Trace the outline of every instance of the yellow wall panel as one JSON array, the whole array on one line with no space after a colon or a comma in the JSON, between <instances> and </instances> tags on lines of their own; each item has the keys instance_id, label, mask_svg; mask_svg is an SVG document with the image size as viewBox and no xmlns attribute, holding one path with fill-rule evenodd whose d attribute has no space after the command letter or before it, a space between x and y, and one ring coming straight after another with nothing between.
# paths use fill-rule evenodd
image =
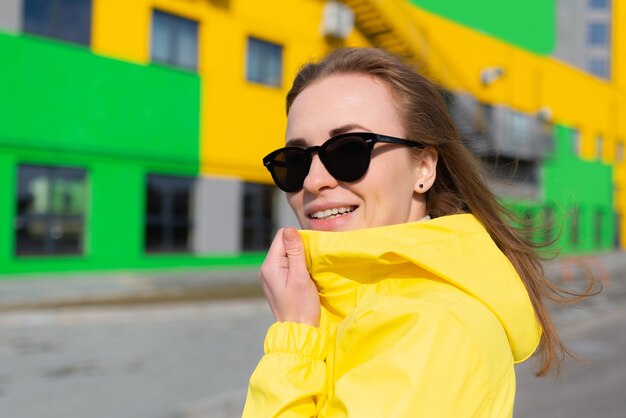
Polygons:
<instances>
[{"instance_id":1,"label":"yellow wall panel","mask_svg":"<svg viewBox=\"0 0 626 418\"><path fill-rule=\"evenodd\" d=\"M121 59L143 63L148 61L148 49L150 13L149 1L145 0L130 1L120 0L93 0L92 47L94 52Z\"/></svg>"},{"instance_id":2,"label":"yellow wall panel","mask_svg":"<svg viewBox=\"0 0 626 418\"><path fill-rule=\"evenodd\" d=\"M295 72L305 62L323 55L330 47L320 32L324 1L318 0L267 0L230 0L230 7L219 7L210 0L94 0L92 42L94 52L141 63L149 63L151 14L154 8L199 21L199 71L202 77L201 171L206 174L235 176L254 181L270 181L261 165L260 157L284 142L284 97ZM595 159L595 138L600 134L604 140L603 160L613 162L616 138L626 139L626 41L621 40L626 36L626 13L616 1L613 30L613 82L609 83L551 58L537 55L505 43L479 32L414 7L408 8L405 16L397 7L388 9L388 16L398 21L396 30L412 38L413 44L428 64L424 71L449 90L472 93L481 102L504 105L530 114L547 107L552 111L553 122L577 127L581 134L581 156ZM281 87L262 86L245 80L246 41L249 35L283 45L283 82ZM490 85L481 85L480 72L488 67L501 67L505 73ZM355 30L345 43L352 46L366 46L368 40ZM622 185L626 181L618 176Z\"/></svg>"},{"instance_id":3,"label":"yellow wall panel","mask_svg":"<svg viewBox=\"0 0 626 418\"><path fill-rule=\"evenodd\" d=\"M626 137L626 109L623 105L626 101L626 95L612 84L551 58L534 54L419 9L413 8L414 21L422 30L427 47L422 48L429 63L429 70L440 83L453 90L472 93L480 101L493 104L502 104L523 112L532 113L546 107L551 109L555 122L578 127L582 135L582 155L591 159L594 155L594 139L598 134L613 142L616 136ZM504 71L503 76L487 86L480 84L480 71L490 67L501 67ZM610 159L610 152L605 156Z\"/></svg>"},{"instance_id":4,"label":"yellow wall panel","mask_svg":"<svg viewBox=\"0 0 626 418\"><path fill-rule=\"evenodd\" d=\"M150 30L152 10L157 9L199 22L199 72L202 77L201 132L200 142L201 170L204 174L234 176L247 180L269 182L270 178L261 164L261 156L284 143L285 116L284 111L284 97L296 71L305 61L324 55L328 47L320 31L323 5L322 0L304 0L294 1L272 0L260 2L255 0L231 0L229 7L220 7L208 0L94 0L93 50L98 53L140 63L148 63L150 58ZM248 82L245 77L246 42L249 36L280 44L283 48L283 84L279 87L266 86ZM363 40L353 36L357 43Z\"/></svg>"},{"instance_id":5,"label":"yellow wall panel","mask_svg":"<svg viewBox=\"0 0 626 418\"><path fill-rule=\"evenodd\" d=\"M219 28L214 28L214 35L202 49L212 48L211 58L203 63L203 89L201 171L206 174L235 176L250 181L271 182L269 175L262 166L261 159L267 153L284 144L285 114L285 96L296 71L304 62L324 54L327 45L320 33L322 2L310 0L297 2L262 2L244 1L236 2L232 14L225 18ZM282 85L277 87L263 85L247 81L245 71L246 44L249 36L283 45L283 62Z\"/></svg>"}]
</instances>

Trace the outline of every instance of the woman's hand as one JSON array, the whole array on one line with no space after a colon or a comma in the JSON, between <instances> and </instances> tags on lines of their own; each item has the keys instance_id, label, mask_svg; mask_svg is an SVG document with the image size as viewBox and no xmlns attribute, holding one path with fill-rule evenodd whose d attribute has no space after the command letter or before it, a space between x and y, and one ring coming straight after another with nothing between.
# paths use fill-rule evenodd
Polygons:
<instances>
[{"instance_id":1,"label":"woman's hand","mask_svg":"<svg viewBox=\"0 0 626 418\"><path fill-rule=\"evenodd\" d=\"M259 272L260 280L266 296L276 320L280 322L294 322L319 326L320 314L320 303L317 289L309 274L306 265L303 242L297 230L293 228L286 228L278 231L272 243L265 260Z\"/></svg>"}]
</instances>

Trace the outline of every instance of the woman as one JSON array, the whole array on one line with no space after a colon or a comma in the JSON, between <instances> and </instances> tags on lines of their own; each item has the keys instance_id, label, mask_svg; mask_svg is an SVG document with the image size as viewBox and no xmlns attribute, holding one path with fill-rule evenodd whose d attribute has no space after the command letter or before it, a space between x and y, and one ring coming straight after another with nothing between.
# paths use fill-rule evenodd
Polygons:
<instances>
[{"instance_id":1,"label":"woman","mask_svg":"<svg viewBox=\"0 0 626 418\"><path fill-rule=\"evenodd\" d=\"M515 387L514 363L527 359L540 343L542 359L539 375L558 365L564 350L541 300L555 289L544 279L539 260L530 244L505 222L506 212L495 200L482 176L479 163L463 145L436 88L407 65L377 49L339 49L318 63L308 64L299 72L287 97L286 147L269 154L263 161L278 186L283 190L303 229L284 228L277 233L260 272L263 288L277 322L268 329L263 356L251 379L243 417L503 417L512 416Z\"/></svg>"}]
</instances>

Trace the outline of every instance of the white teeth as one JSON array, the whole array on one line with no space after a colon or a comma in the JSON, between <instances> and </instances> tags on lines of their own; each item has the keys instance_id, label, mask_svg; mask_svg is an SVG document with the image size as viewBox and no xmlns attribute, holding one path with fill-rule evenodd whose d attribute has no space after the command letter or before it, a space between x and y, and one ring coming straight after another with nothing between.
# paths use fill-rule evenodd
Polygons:
<instances>
[{"instance_id":1,"label":"white teeth","mask_svg":"<svg viewBox=\"0 0 626 418\"><path fill-rule=\"evenodd\" d=\"M346 213L351 212L356 209L356 205L351 207L342 207L334 208L316 212L311 214L310 217L313 219L332 218L340 216Z\"/></svg>"}]
</instances>

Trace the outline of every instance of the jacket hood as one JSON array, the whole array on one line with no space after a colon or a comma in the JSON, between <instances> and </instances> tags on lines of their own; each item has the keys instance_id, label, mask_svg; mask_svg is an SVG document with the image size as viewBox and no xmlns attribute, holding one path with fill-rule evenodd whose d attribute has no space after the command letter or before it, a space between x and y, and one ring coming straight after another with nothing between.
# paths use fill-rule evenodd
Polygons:
<instances>
[{"instance_id":1,"label":"jacket hood","mask_svg":"<svg viewBox=\"0 0 626 418\"><path fill-rule=\"evenodd\" d=\"M457 287L486 305L499 320L506 332L515 362L523 361L533 353L540 340L541 328L536 318L533 307L525 287L516 271L504 254L500 251L479 221L471 213L441 217L430 220L343 232L300 231L306 250L308 268L318 288L322 305L332 313L344 318L355 306L358 288L363 284L374 283L387 278L410 278L424 277L424 271Z\"/></svg>"}]
</instances>

